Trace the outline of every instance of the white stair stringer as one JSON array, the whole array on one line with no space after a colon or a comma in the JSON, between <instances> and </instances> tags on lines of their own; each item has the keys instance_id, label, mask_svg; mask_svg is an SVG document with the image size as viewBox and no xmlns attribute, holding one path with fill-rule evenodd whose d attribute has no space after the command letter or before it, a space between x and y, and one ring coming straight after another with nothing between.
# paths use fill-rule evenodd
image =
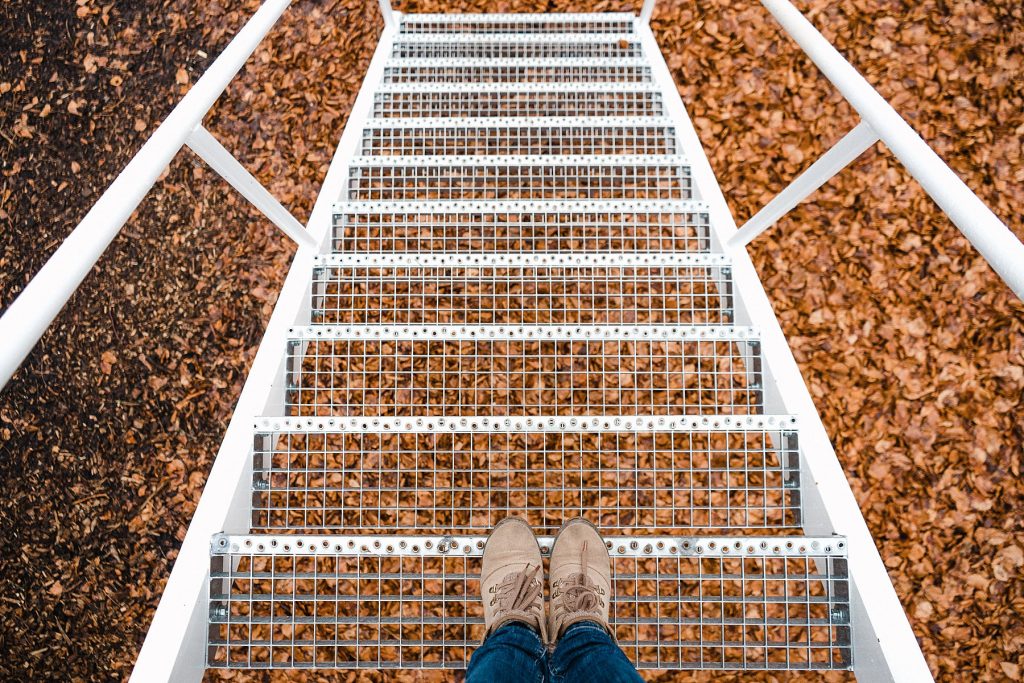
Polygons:
<instances>
[{"instance_id":1,"label":"white stair stringer","mask_svg":"<svg viewBox=\"0 0 1024 683\"><path fill-rule=\"evenodd\" d=\"M478 568L489 528L510 513L530 520L547 555L555 531L566 520L581 515L599 525L614 565L612 620L618 642L637 667L646 669L853 670L865 680L916 680L927 669L746 251L724 247L735 225L650 30L631 15L395 15L399 25L385 30L309 223L323 253L298 252L132 677L198 680L204 668L344 669L465 668L483 634Z\"/></svg>"}]
</instances>

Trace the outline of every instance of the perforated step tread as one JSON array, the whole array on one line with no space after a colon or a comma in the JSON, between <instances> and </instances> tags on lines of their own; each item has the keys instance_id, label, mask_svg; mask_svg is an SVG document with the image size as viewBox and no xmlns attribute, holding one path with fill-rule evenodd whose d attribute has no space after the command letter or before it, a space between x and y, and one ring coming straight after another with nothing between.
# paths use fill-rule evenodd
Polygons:
<instances>
[{"instance_id":1,"label":"perforated step tread","mask_svg":"<svg viewBox=\"0 0 1024 683\"><path fill-rule=\"evenodd\" d=\"M222 668L464 668L484 633L479 584L480 560L486 539L482 536L217 536L213 537L208 666ZM850 666L850 612L845 539L837 537L669 537L643 536L607 537L613 570L611 622L618 643L639 668L824 670ZM540 538L543 554L549 554L553 538Z\"/></svg>"}]
</instances>

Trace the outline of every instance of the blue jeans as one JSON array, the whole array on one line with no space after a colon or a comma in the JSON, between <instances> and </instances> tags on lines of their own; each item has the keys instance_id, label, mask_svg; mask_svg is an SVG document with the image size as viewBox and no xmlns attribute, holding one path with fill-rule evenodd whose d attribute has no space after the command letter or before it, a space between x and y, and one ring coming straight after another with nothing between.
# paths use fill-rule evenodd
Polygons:
<instances>
[{"instance_id":1,"label":"blue jeans","mask_svg":"<svg viewBox=\"0 0 1024 683\"><path fill-rule=\"evenodd\" d=\"M642 681L632 664L606 631L593 622L579 622L569 626L558 641L554 650L549 653L538 634L523 623L512 622L495 630L471 656L465 683L634 683Z\"/></svg>"}]
</instances>

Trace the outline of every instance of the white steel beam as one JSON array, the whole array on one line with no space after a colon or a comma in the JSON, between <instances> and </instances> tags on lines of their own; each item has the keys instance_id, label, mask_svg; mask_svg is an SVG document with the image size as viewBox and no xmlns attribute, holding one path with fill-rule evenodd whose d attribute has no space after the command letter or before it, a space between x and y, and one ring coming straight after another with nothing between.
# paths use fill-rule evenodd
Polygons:
<instances>
[{"instance_id":1,"label":"white steel beam","mask_svg":"<svg viewBox=\"0 0 1024 683\"><path fill-rule=\"evenodd\" d=\"M759 235L774 225L777 221L851 163L879 140L878 136L868 123L861 122L817 160L788 186L752 217L729 239L729 246L744 247Z\"/></svg>"},{"instance_id":2,"label":"white steel beam","mask_svg":"<svg viewBox=\"0 0 1024 683\"><path fill-rule=\"evenodd\" d=\"M380 96L392 93L569 93L585 92L606 93L632 93L636 92L659 93L659 89L652 83L638 82L613 82L581 83L553 82L501 82L497 83L479 82L440 82L436 83L402 83L382 84L376 91Z\"/></svg>"},{"instance_id":3,"label":"white steel beam","mask_svg":"<svg viewBox=\"0 0 1024 683\"><path fill-rule=\"evenodd\" d=\"M387 534L354 535L325 533L304 535L292 534L221 534L211 539L211 556L238 554L261 556L321 555L386 556L443 556L450 553L460 557L482 557L488 537L480 535ZM741 557L847 557L847 548L844 539L831 536L804 537L798 536L668 536L633 534L604 536L613 557ZM549 555L556 538L552 536L538 536L537 543ZM751 602L763 601L765 596L750 597Z\"/></svg>"},{"instance_id":4,"label":"white steel beam","mask_svg":"<svg viewBox=\"0 0 1024 683\"><path fill-rule=\"evenodd\" d=\"M618 44L622 42L636 43L636 36L631 33L577 33L474 33L402 34L396 42L403 45L436 43L449 44L495 43L512 45L535 44L576 44L593 43Z\"/></svg>"},{"instance_id":5,"label":"white steel beam","mask_svg":"<svg viewBox=\"0 0 1024 683\"><path fill-rule=\"evenodd\" d=\"M559 23L584 21L614 23L633 20L634 15L626 12L551 13L439 13L407 14L403 16L403 24L462 23L468 24L512 22L526 24Z\"/></svg>"},{"instance_id":6,"label":"white steel beam","mask_svg":"<svg viewBox=\"0 0 1024 683\"><path fill-rule=\"evenodd\" d=\"M544 129L567 128L577 129L596 128L609 131L618 128L637 128L670 127L674 124L670 118L662 116L561 116L539 117L439 117L379 118L372 119L367 122L366 129L431 129L476 128L480 127L493 129L514 128L540 128Z\"/></svg>"},{"instance_id":7,"label":"white steel beam","mask_svg":"<svg viewBox=\"0 0 1024 683\"><path fill-rule=\"evenodd\" d=\"M681 340L694 341L715 340L738 341L758 341L759 335L755 328L747 326L649 324L645 325L591 324L568 325L465 324L374 324L370 325L313 325L290 328L290 339L306 341L361 340L462 340L466 339L493 340L579 340L583 341L606 340Z\"/></svg>"},{"instance_id":8,"label":"white steel beam","mask_svg":"<svg viewBox=\"0 0 1024 683\"><path fill-rule=\"evenodd\" d=\"M192 132L186 141L186 145L247 199L263 214L289 237L302 247L316 249L318 244L312 235L295 219L293 215L274 198L241 164L215 137L200 124Z\"/></svg>"},{"instance_id":9,"label":"white steel beam","mask_svg":"<svg viewBox=\"0 0 1024 683\"><path fill-rule=\"evenodd\" d=\"M496 267L569 267L573 266L596 267L623 267L640 266L657 267L678 266L727 267L731 261L724 254L685 252L604 252L559 253L531 252L426 253L412 252L360 252L353 254L340 254L318 255L315 259L316 266L329 268L346 267Z\"/></svg>"},{"instance_id":10,"label":"white steel beam","mask_svg":"<svg viewBox=\"0 0 1024 683\"><path fill-rule=\"evenodd\" d=\"M707 213L710 207L706 202L690 200L587 200L544 199L540 200L426 200L404 201L341 201L334 203L334 215L363 214L387 214L392 213L417 214L471 213L476 214L507 213L587 213L613 214L622 213L643 214L682 213Z\"/></svg>"},{"instance_id":11,"label":"white steel beam","mask_svg":"<svg viewBox=\"0 0 1024 683\"><path fill-rule=\"evenodd\" d=\"M601 166L617 167L628 166L685 166L689 163L684 155L659 155L655 154L643 155L623 154L621 155L499 155L403 156L361 156L352 160L352 166L364 168L373 167L506 167L528 166L567 167L582 166L586 167Z\"/></svg>"},{"instance_id":12,"label":"white steel beam","mask_svg":"<svg viewBox=\"0 0 1024 683\"><path fill-rule=\"evenodd\" d=\"M388 59L387 68L426 68L449 67L453 68L480 67L590 67L598 68L615 67L648 67L646 60L636 57L611 58L607 57L588 58L574 57L498 57L453 57L451 58L398 58Z\"/></svg>"}]
</instances>

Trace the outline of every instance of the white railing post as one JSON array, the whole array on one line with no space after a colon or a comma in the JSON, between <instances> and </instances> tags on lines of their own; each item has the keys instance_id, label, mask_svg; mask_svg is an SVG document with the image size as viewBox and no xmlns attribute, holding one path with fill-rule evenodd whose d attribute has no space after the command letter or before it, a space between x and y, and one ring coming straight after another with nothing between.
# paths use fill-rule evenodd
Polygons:
<instances>
[{"instance_id":1,"label":"white railing post","mask_svg":"<svg viewBox=\"0 0 1024 683\"><path fill-rule=\"evenodd\" d=\"M238 33L221 54L171 112L111 185L0 318L0 389L4 386L69 299L207 112L290 3L290 0L267 0Z\"/></svg>"},{"instance_id":2,"label":"white railing post","mask_svg":"<svg viewBox=\"0 0 1024 683\"><path fill-rule=\"evenodd\" d=\"M861 122L831 148L741 227L728 241L730 246L740 248L745 246L760 234L772 226L783 216L818 189L880 139L867 122Z\"/></svg>"},{"instance_id":3,"label":"white railing post","mask_svg":"<svg viewBox=\"0 0 1024 683\"><path fill-rule=\"evenodd\" d=\"M301 246L316 250L319 246L313 237L240 163L236 158L217 141L215 137L200 124L192 132L186 141L186 145L213 168L222 177L237 190L289 237Z\"/></svg>"},{"instance_id":4,"label":"white railing post","mask_svg":"<svg viewBox=\"0 0 1024 683\"><path fill-rule=\"evenodd\" d=\"M656 0L644 0L639 17L640 23L646 25L650 23L656 4Z\"/></svg>"},{"instance_id":5,"label":"white railing post","mask_svg":"<svg viewBox=\"0 0 1024 683\"><path fill-rule=\"evenodd\" d=\"M396 18L390 0L379 0L379 7L385 23L385 28L390 28L395 26L396 22Z\"/></svg>"},{"instance_id":6,"label":"white railing post","mask_svg":"<svg viewBox=\"0 0 1024 683\"><path fill-rule=\"evenodd\" d=\"M966 185L875 89L788 0L761 0L763 4L856 110L964 235L1019 297L1024 300L1024 246L1009 229Z\"/></svg>"}]
</instances>

